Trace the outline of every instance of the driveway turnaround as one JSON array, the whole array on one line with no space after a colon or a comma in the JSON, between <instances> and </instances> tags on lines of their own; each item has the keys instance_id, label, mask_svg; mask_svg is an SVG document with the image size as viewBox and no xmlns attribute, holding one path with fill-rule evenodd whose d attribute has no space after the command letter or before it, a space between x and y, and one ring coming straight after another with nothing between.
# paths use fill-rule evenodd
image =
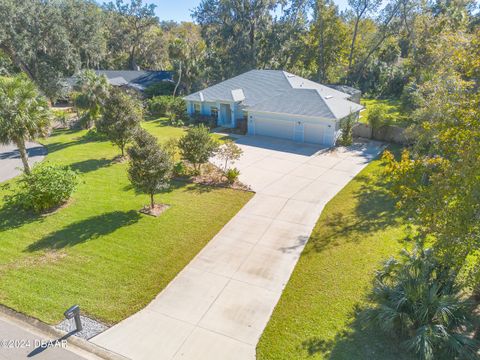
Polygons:
<instances>
[{"instance_id":1,"label":"driveway turnaround","mask_svg":"<svg viewBox=\"0 0 480 360\"><path fill-rule=\"evenodd\" d=\"M11 144L7 145L0 145L0 183L7 180L12 178L18 175L22 172L23 167L19 152L16 146ZM44 147L38 144L29 142L31 143L27 143L27 150L29 157L29 163L32 165L37 162L42 161L46 153L46 151Z\"/></svg>"},{"instance_id":2,"label":"driveway turnaround","mask_svg":"<svg viewBox=\"0 0 480 360\"><path fill-rule=\"evenodd\" d=\"M256 345L284 288L325 204L382 150L381 144L374 142L359 143L349 148L327 149L264 137L240 137L237 142L244 151L242 159L234 165L241 171L241 180L252 187L256 194L248 204L228 223L181 273L144 309L94 338L93 342L135 360L151 359L159 360L184 359L207 360L254 359Z\"/></svg>"}]
</instances>

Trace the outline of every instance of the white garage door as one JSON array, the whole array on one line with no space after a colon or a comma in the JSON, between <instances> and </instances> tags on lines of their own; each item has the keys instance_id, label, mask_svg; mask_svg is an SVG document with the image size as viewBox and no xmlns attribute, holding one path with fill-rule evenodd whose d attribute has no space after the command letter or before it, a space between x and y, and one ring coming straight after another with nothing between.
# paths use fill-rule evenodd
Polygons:
<instances>
[{"instance_id":1,"label":"white garage door","mask_svg":"<svg viewBox=\"0 0 480 360\"><path fill-rule=\"evenodd\" d=\"M271 119L259 118L255 118L255 135L259 135L275 137L286 139L293 139L294 127L294 121L288 121Z\"/></svg>"},{"instance_id":2,"label":"white garage door","mask_svg":"<svg viewBox=\"0 0 480 360\"><path fill-rule=\"evenodd\" d=\"M325 144L325 132L327 131L327 127L325 125L319 124L315 124L305 123L304 126L304 141L308 143L323 144Z\"/></svg>"}]
</instances>

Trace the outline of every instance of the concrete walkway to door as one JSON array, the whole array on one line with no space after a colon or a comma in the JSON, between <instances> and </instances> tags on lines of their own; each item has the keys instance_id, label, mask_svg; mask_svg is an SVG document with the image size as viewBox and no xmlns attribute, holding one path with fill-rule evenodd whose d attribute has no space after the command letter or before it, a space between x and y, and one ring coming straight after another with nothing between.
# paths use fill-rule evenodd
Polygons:
<instances>
[{"instance_id":1,"label":"concrete walkway to door","mask_svg":"<svg viewBox=\"0 0 480 360\"><path fill-rule=\"evenodd\" d=\"M93 342L135 360L145 359L166 360L174 359L207 360L254 359L256 345L286 284L320 214L325 204L381 151L381 144L373 142L357 144L348 149L342 148L331 150L275 139L260 137L242 137L237 142L244 151L243 158L234 165L240 169L242 181L251 185L256 195L214 238L197 256L146 308L94 338Z\"/></svg>"}]
</instances>

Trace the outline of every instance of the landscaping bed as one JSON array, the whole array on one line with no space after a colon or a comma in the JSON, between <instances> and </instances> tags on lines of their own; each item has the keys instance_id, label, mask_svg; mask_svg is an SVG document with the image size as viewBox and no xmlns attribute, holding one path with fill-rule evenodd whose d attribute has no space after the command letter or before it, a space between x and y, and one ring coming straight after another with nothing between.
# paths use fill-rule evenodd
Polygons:
<instances>
[{"instance_id":1,"label":"landscaping bed","mask_svg":"<svg viewBox=\"0 0 480 360\"><path fill-rule=\"evenodd\" d=\"M0 190L0 303L49 323L58 323L63 317L63 311L74 304L79 304L86 315L108 324L114 324L146 306L239 210L253 196L250 192L207 186L174 180L170 189L156 195L157 202L167 204L171 207L159 217L147 216L138 212L148 201L148 196L134 191L127 178L127 163L115 161L119 150L106 141L85 136L88 131L68 130L57 130L44 142L49 154L45 161L68 166L79 172L80 184L67 205L46 216L36 215L8 205L3 201L3 196L12 192L16 185L16 179L6 183ZM184 129L167 126L163 121L143 122L143 127L153 134L162 142L184 134Z\"/></svg>"}]
</instances>

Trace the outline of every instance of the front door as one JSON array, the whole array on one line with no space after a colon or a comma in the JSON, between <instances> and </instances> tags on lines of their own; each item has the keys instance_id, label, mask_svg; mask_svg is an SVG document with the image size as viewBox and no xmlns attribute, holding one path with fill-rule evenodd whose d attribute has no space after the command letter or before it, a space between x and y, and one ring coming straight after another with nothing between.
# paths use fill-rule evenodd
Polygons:
<instances>
[{"instance_id":1,"label":"front door","mask_svg":"<svg viewBox=\"0 0 480 360\"><path fill-rule=\"evenodd\" d=\"M227 126L232 124L232 122L231 109L230 104L221 104L220 106L221 120L222 124Z\"/></svg>"}]
</instances>

